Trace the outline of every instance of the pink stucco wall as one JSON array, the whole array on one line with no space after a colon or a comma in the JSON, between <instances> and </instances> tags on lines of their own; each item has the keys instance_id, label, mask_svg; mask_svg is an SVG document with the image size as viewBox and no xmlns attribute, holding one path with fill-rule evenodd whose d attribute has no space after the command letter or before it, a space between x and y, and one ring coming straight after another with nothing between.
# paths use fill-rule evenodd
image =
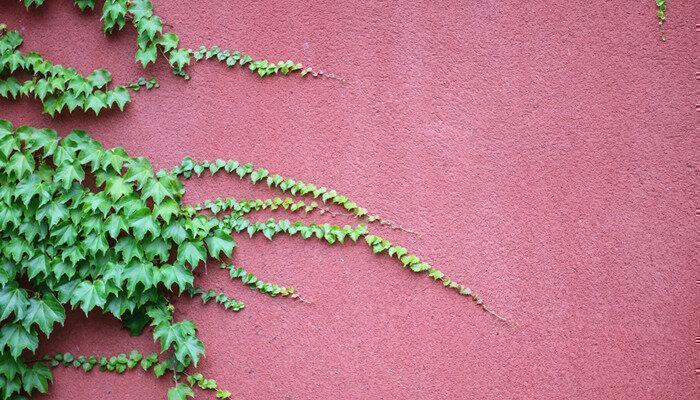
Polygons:
<instances>
[{"instance_id":1,"label":"pink stucco wall","mask_svg":"<svg viewBox=\"0 0 700 400\"><path fill-rule=\"evenodd\" d=\"M24 50L38 50L56 62L88 72L96 68L111 68L118 83L157 74L162 88L135 96L126 113L64 115L54 120L40 113L36 101L0 102L0 118L66 131L82 127L109 146L123 146L133 155L148 156L156 167L171 167L187 154L200 158L233 158L266 166L269 170L335 188L377 213L416 231L417 236L389 230L386 236L409 247L452 276L478 290L511 324L501 324L462 298L404 270L363 246L329 247L320 243L240 237L234 261L267 279L296 287L311 304L268 298L231 283L214 265L199 279L203 286L223 289L248 303L240 314L188 300L178 301L177 318L193 318L208 349L202 370L242 399L693 399L698 397L698 330L697 205L697 2L670 2L667 43L660 43L653 1L454 1L284 2L156 1L156 10L188 46L211 45L246 50L259 57L290 58L346 78L347 84L328 79L275 78L263 80L214 62L195 65L190 83L171 76L162 63L145 73L133 61L133 28L108 38L101 34L98 14L82 15L69 2L54 1L29 13L14 0L2 0L2 20L25 35ZM169 383L138 371L119 376L58 369L49 399L162 399ZM41 352L58 350L84 354L157 349L148 334L132 339L110 318L74 313ZM188 183L188 202L226 195L266 194L234 179L216 178Z\"/></svg>"}]
</instances>

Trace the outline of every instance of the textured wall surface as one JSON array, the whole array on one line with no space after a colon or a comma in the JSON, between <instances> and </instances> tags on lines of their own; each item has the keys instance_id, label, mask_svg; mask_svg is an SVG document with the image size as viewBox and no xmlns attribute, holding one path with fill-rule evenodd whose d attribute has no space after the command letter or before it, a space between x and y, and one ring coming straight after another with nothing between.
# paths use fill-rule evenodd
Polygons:
<instances>
[{"instance_id":1,"label":"textured wall surface","mask_svg":"<svg viewBox=\"0 0 700 400\"><path fill-rule=\"evenodd\" d=\"M208 351L201 368L240 399L690 399L698 397L698 295L696 186L697 178L697 2L671 2L666 43L660 42L653 1L563 1L557 2L487 1L313 1L181 2L156 0L156 10L189 48L204 44L249 51L257 57L292 59L346 78L347 84L330 79L286 78L261 79L213 62L194 65L189 83L171 76L162 61L145 72L133 62L135 33L131 27L110 38L100 34L99 13L80 14L68 1L51 1L39 10L27 11L14 0L0 0L2 20L25 36L24 51L38 50L54 61L87 73L97 68L111 68L118 83L156 74L162 88L136 94L124 113L110 112L100 117L77 113L49 119L36 101L0 102L0 116L14 123L53 127L64 135L74 128L85 129L108 146L122 146L133 155L150 157L155 167L172 167L185 155L208 159L232 158L265 166L271 171L336 188L367 208L418 232L383 231L388 238L408 246L450 275L476 289L510 324L500 323L463 298L403 269L387 258L374 256L366 246L329 247L320 243L239 237L234 261L268 280L295 287L312 304L265 297L231 282L213 264L198 278L202 285L222 289L247 303L246 310L237 314L187 299L178 300L176 317L194 319ZM112 318L74 313L39 352L110 353L157 349L149 334L132 339ZM49 399L162 399L169 384L141 371L119 376L57 369ZM189 182L187 201L268 193L229 177Z\"/></svg>"}]
</instances>

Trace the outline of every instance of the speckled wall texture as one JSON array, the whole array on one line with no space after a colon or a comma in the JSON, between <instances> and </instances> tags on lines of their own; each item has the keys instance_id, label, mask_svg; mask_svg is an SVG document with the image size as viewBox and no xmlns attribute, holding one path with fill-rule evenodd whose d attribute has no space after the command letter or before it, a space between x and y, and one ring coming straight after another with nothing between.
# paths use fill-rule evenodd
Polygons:
<instances>
[{"instance_id":1,"label":"speckled wall texture","mask_svg":"<svg viewBox=\"0 0 700 400\"><path fill-rule=\"evenodd\" d=\"M148 156L156 167L172 167L185 155L208 159L232 158L266 166L269 170L338 189L371 210L417 232L382 231L388 238L411 248L439 268L480 292L489 304L511 322L502 324L464 299L373 254L364 246L329 247L320 243L239 237L234 261L266 279L296 287L311 304L265 297L228 281L225 273L211 264L199 279L203 286L218 288L246 302L246 310L237 314L187 299L177 300L177 318L193 318L208 349L202 371L233 392L236 399L698 399L698 331L697 204L697 1L670 3L666 44L659 40L654 1L284 1L155 1L156 12L180 35L182 46L212 45L248 51L257 57L293 59L344 78L347 84L330 79L274 78L264 80L210 61L193 66L189 83L170 75L163 62L145 72L133 62L135 33L131 27L109 38L100 33L99 12L83 15L67 1L50 1L40 10L27 11L15 0L0 0L2 21L25 35L24 51L38 50L52 60L87 73L96 68L111 68L118 83L156 74L162 87L137 94L125 113L111 112L99 117L78 113L49 119L35 101L0 102L0 116L14 123L53 127L63 134L76 127L87 130L107 146L123 146L131 155ZM58 369L49 399L162 399L169 384L141 371L118 376ZM73 313L40 352L105 353L157 349L149 334L133 339L111 318ZM188 182L188 203L221 196L269 195L237 179L219 177Z\"/></svg>"}]
</instances>

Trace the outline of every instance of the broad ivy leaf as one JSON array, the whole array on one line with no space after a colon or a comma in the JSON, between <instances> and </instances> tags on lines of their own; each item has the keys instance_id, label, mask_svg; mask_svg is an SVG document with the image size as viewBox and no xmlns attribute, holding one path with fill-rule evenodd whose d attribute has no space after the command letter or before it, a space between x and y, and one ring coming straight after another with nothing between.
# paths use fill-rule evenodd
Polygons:
<instances>
[{"instance_id":1,"label":"broad ivy leaf","mask_svg":"<svg viewBox=\"0 0 700 400\"><path fill-rule=\"evenodd\" d=\"M43 220L46 219L50 227L52 227L60 222L65 220L68 215L68 210L66 206L58 202L54 201L50 201L39 209L36 215L39 220Z\"/></svg>"},{"instance_id":2,"label":"broad ivy leaf","mask_svg":"<svg viewBox=\"0 0 700 400\"><path fill-rule=\"evenodd\" d=\"M49 275L48 262L46 255L40 254L30 260L26 263L26 267L28 272L28 277L30 280L41 274L43 279Z\"/></svg>"},{"instance_id":3,"label":"broad ivy leaf","mask_svg":"<svg viewBox=\"0 0 700 400\"><path fill-rule=\"evenodd\" d=\"M210 255L217 260L220 259L220 253L223 252L225 256L230 258L234 247L235 247L235 242L231 235L221 230L217 230L214 234L210 236L205 239Z\"/></svg>"},{"instance_id":4,"label":"broad ivy leaf","mask_svg":"<svg viewBox=\"0 0 700 400\"><path fill-rule=\"evenodd\" d=\"M189 263L192 269L196 268L199 262L205 261L207 255L204 246L201 242L191 241L184 241L178 248L177 258L178 262L184 265L184 263Z\"/></svg>"},{"instance_id":5,"label":"broad ivy leaf","mask_svg":"<svg viewBox=\"0 0 700 400\"><path fill-rule=\"evenodd\" d=\"M159 217L168 224L173 216L179 214L180 210L180 207L177 202L173 199L167 199L159 204L153 206L154 215L158 218Z\"/></svg>"},{"instance_id":6,"label":"broad ivy leaf","mask_svg":"<svg viewBox=\"0 0 700 400\"><path fill-rule=\"evenodd\" d=\"M9 160L6 166L6 170L10 173L13 173L18 179L22 179L24 176L29 174L35 167L35 163L33 158L30 153L15 153Z\"/></svg>"},{"instance_id":7,"label":"broad ivy leaf","mask_svg":"<svg viewBox=\"0 0 700 400\"><path fill-rule=\"evenodd\" d=\"M171 347L171 345L184 341L186 337L195 336L196 328L193 322L188 320L185 320L177 323L171 324L166 321L164 321L157 325L153 332L154 340L159 340L161 344L161 352L165 351ZM148 316L152 316L150 312Z\"/></svg>"},{"instance_id":8,"label":"broad ivy leaf","mask_svg":"<svg viewBox=\"0 0 700 400\"><path fill-rule=\"evenodd\" d=\"M65 262L59 259L57 259L53 261L52 260L51 269L53 273L56 278L60 279L64 276L70 279L75 275L76 271L75 266L68 262Z\"/></svg>"},{"instance_id":9,"label":"broad ivy leaf","mask_svg":"<svg viewBox=\"0 0 700 400\"><path fill-rule=\"evenodd\" d=\"M28 135L21 139L25 142L25 146L28 151L35 152L41 150L44 157L52 155L56 149L58 142L58 137L57 132L51 129L40 129L32 128ZM21 127L16 130L19 131L22 127Z\"/></svg>"},{"instance_id":10,"label":"broad ivy leaf","mask_svg":"<svg viewBox=\"0 0 700 400\"><path fill-rule=\"evenodd\" d=\"M120 111L124 111L124 107L130 100L130 95L126 87L122 86L117 86L112 90L107 93L107 102L109 106L116 104L120 110Z\"/></svg>"},{"instance_id":11,"label":"broad ivy leaf","mask_svg":"<svg viewBox=\"0 0 700 400\"><path fill-rule=\"evenodd\" d=\"M142 193L142 198L145 200L149 198L152 198L155 204L160 204L166 197L173 198L179 188L179 181L171 176L170 178L166 177L162 177L157 179L149 179L145 182Z\"/></svg>"},{"instance_id":12,"label":"broad ivy leaf","mask_svg":"<svg viewBox=\"0 0 700 400\"><path fill-rule=\"evenodd\" d=\"M132 260L124 271L124 277L127 283L127 288L129 293L133 293L140 282L143 286L144 290L149 289L155 282L159 281L159 277L157 275L157 271L151 263L139 261L140 260Z\"/></svg>"},{"instance_id":13,"label":"broad ivy leaf","mask_svg":"<svg viewBox=\"0 0 700 400\"><path fill-rule=\"evenodd\" d=\"M101 164L103 169L110 167L116 172L121 173L124 162L130 158L124 149L120 147L117 147L106 151L102 153L102 157Z\"/></svg>"},{"instance_id":14,"label":"broad ivy leaf","mask_svg":"<svg viewBox=\"0 0 700 400\"><path fill-rule=\"evenodd\" d=\"M83 243L83 247L87 253L94 256L99 253L105 254L109 248L109 244L104 236L104 234L100 232L101 233L92 233L86 236L82 243Z\"/></svg>"},{"instance_id":15,"label":"broad ivy leaf","mask_svg":"<svg viewBox=\"0 0 700 400\"><path fill-rule=\"evenodd\" d=\"M85 176L85 172L77 161L72 163L63 163L58 166L56 170L56 174L54 176L54 181L60 185L64 189L69 189L74 181L82 182Z\"/></svg>"},{"instance_id":16,"label":"broad ivy leaf","mask_svg":"<svg viewBox=\"0 0 700 400\"><path fill-rule=\"evenodd\" d=\"M10 353L14 358L18 358L25 349L27 349L34 352L38 346L38 337L36 333L25 328L19 323L10 323L12 324L7 324L0 329L0 352L4 352L4 349L7 347Z\"/></svg>"},{"instance_id":17,"label":"broad ivy leaf","mask_svg":"<svg viewBox=\"0 0 700 400\"><path fill-rule=\"evenodd\" d=\"M123 316L122 321L123 326L128 330L132 336L137 336L141 334L143 330L148 324L150 320L147 315L143 310L139 310L127 313Z\"/></svg>"},{"instance_id":18,"label":"broad ivy leaf","mask_svg":"<svg viewBox=\"0 0 700 400\"><path fill-rule=\"evenodd\" d=\"M178 47L179 41L179 37L173 33L169 32L162 35L159 39L158 43L163 47L163 52L167 53L174 49Z\"/></svg>"},{"instance_id":19,"label":"broad ivy leaf","mask_svg":"<svg viewBox=\"0 0 700 400\"><path fill-rule=\"evenodd\" d=\"M90 9L90 10L94 9L95 5L95 0L75 0L75 3L81 11L85 11L86 9Z\"/></svg>"},{"instance_id":20,"label":"broad ivy leaf","mask_svg":"<svg viewBox=\"0 0 700 400\"><path fill-rule=\"evenodd\" d=\"M52 293L45 293L41 299L35 298L30 299L30 304L26 315L22 322L25 328L29 329L32 324L37 324L40 329L48 337L52 331L54 323L59 323L63 325L66 316L64 308Z\"/></svg>"},{"instance_id":21,"label":"broad ivy leaf","mask_svg":"<svg viewBox=\"0 0 700 400\"><path fill-rule=\"evenodd\" d=\"M102 109L107 108L107 97L105 93L99 90L98 90L93 93L87 96L85 100L84 106L85 110L90 109L94 111L95 115L99 115L99 113Z\"/></svg>"},{"instance_id":22,"label":"broad ivy leaf","mask_svg":"<svg viewBox=\"0 0 700 400\"><path fill-rule=\"evenodd\" d=\"M175 219L163 230L162 234L164 239L171 239L178 245L182 244L187 237L187 232L179 220ZM0 209L0 217L2 211Z\"/></svg>"},{"instance_id":23,"label":"broad ivy leaf","mask_svg":"<svg viewBox=\"0 0 700 400\"><path fill-rule=\"evenodd\" d=\"M99 69L94 71L87 77L87 81L95 88L99 89L106 86L112 79L111 73L105 69Z\"/></svg>"},{"instance_id":24,"label":"broad ivy leaf","mask_svg":"<svg viewBox=\"0 0 700 400\"><path fill-rule=\"evenodd\" d=\"M191 336L187 336L182 340L176 343L175 348L175 358L182 363L187 363L188 359L191 359L194 366L196 367L201 356L204 355L205 351L203 343L193 335Z\"/></svg>"},{"instance_id":25,"label":"broad ivy leaf","mask_svg":"<svg viewBox=\"0 0 700 400\"><path fill-rule=\"evenodd\" d=\"M96 307L103 307L106 302L106 294L105 283L101 280L96 280L93 282L85 281L81 282L75 289L70 299L70 303L74 308L78 303L83 311L87 315L89 311Z\"/></svg>"},{"instance_id":26,"label":"broad ivy leaf","mask_svg":"<svg viewBox=\"0 0 700 400\"><path fill-rule=\"evenodd\" d=\"M182 69L185 65L189 65L191 60L189 53L186 49L178 49L170 52L169 58L169 63L178 69Z\"/></svg>"},{"instance_id":27,"label":"broad ivy leaf","mask_svg":"<svg viewBox=\"0 0 700 400\"><path fill-rule=\"evenodd\" d=\"M123 196L131 194L133 190L133 183L127 183L123 177L119 176L113 176L108 178L105 184L105 189L112 199L113 200L117 200Z\"/></svg>"},{"instance_id":28,"label":"broad ivy leaf","mask_svg":"<svg viewBox=\"0 0 700 400\"><path fill-rule=\"evenodd\" d=\"M50 96L43 100L43 111L48 114L52 117L56 114L61 112L65 105L63 101L63 96L60 97Z\"/></svg>"},{"instance_id":29,"label":"broad ivy leaf","mask_svg":"<svg viewBox=\"0 0 700 400\"><path fill-rule=\"evenodd\" d=\"M49 382L53 382L52 374L48 366L40 362L34 364L25 370L22 376L22 380L23 390L29 394L30 394L35 390L41 393L47 393Z\"/></svg>"},{"instance_id":30,"label":"broad ivy leaf","mask_svg":"<svg viewBox=\"0 0 700 400\"><path fill-rule=\"evenodd\" d=\"M138 260L143 259L143 252L140 244L135 241L132 237L126 236L119 239L115 247L115 249L117 252L122 254L122 258L125 263L129 263L134 258Z\"/></svg>"},{"instance_id":31,"label":"broad ivy leaf","mask_svg":"<svg viewBox=\"0 0 700 400\"><path fill-rule=\"evenodd\" d=\"M129 3L129 12L133 15L134 19L138 21L142 18L152 16L152 5L150 0L134 0Z\"/></svg>"},{"instance_id":32,"label":"broad ivy leaf","mask_svg":"<svg viewBox=\"0 0 700 400\"><path fill-rule=\"evenodd\" d=\"M17 263L21 261L24 255L31 256L33 255L33 249L28 242L19 237L20 236L15 236L9 240L5 246L4 251L5 255L12 260Z\"/></svg>"},{"instance_id":33,"label":"broad ivy leaf","mask_svg":"<svg viewBox=\"0 0 700 400\"><path fill-rule=\"evenodd\" d=\"M5 353L0 356L0 375L4 376L7 380L14 380L15 376L21 376L26 368L25 363L20 359L16 359L12 357L9 353Z\"/></svg>"},{"instance_id":34,"label":"broad ivy leaf","mask_svg":"<svg viewBox=\"0 0 700 400\"><path fill-rule=\"evenodd\" d=\"M13 50L22 44L23 40L22 36L18 32L13 30L14 31L9 31L5 33L4 37L0 41L0 53L4 53L9 50Z\"/></svg>"},{"instance_id":35,"label":"broad ivy leaf","mask_svg":"<svg viewBox=\"0 0 700 400\"><path fill-rule=\"evenodd\" d=\"M141 157L128 159L126 164L127 170L126 175L125 173L126 182L137 182L139 189L144 185L149 178L153 178L153 170L150 161Z\"/></svg>"},{"instance_id":36,"label":"broad ivy leaf","mask_svg":"<svg viewBox=\"0 0 700 400\"><path fill-rule=\"evenodd\" d=\"M80 283L80 280L75 280L69 281L56 287L55 290L58 294L59 301L62 303L66 303L72 298L75 291Z\"/></svg>"},{"instance_id":37,"label":"broad ivy leaf","mask_svg":"<svg viewBox=\"0 0 700 400\"><path fill-rule=\"evenodd\" d=\"M167 400L187 400L187 397L191 397L194 398L194 393L192 389L188 386L184 384L177 384L177 386L172 387L168 389Z\"/></svg>"},{"instance_id":38,"label":"broad ivy leaf","mask_svg":"<svg viewBox=\"0 0 700 400\"><path fill-rule=\"evenodd\" d=\"M16 283L13 282L0 289L0 321L4 320L14 313L17 320L23 320L25 317L26 310L29 305L29 302L26 290L18 287Z\"/></svg>"},{"instance_id":39,"label":"broad ivy leaf","mask_svg":"<svg viewBox=\"0 0 700 400\"><path fill-rule=\"evenodd\" d=\"M0 396L3 396L3 399L20 400L26 400L25 396L13 396L13 394L19 394L21 390L21 385L20 378L19 376L12 380L7 380L0 376Z\"/></svg>"},{"instance_id":40,"label":"broad ivy leaf","mask_svg":"<svg viewBox=\"0 0 700 400\"><path fill-rule=\"evenodd\" d=\"M48 186L41 180L37 174L33 173L18 183L15 190L15 198L20 197L25 206L28 206L30 202L35 196L39 197L40 202L39 206L43 205L51 199L51 193L47 191Z\"/></svg>"},{"instance_id":41,"label":"broad ivy leaf","mask_svg":"<svg viewBox=\"0 0 700 400\"><path fill-rule=\"evenodd\" d=\"M64 92L63 96L63 100L65 107L67 107L69 112L71 113L78 107L83 105L85 101L84 96L73 93L68 91L69 92Z\"/></svg>"},{"instance_id":42,"label":"broad ivy leaf","mask_svg":"<svg viewBox=\"0 0 700 400\"><path fill-rule=\"evenodd\" d=\"M92 86L86 79L79 75L77 75L68 82L68 86L69 92L72 92L76 97L81 96L88 96L93 90Z\"/></svg>"},{"instance_id":43,"label":"broad ivy leaf","mask_svg":"<svg viewBox=\"0 0 700 400\"><path fill-rule=\"evenodd\" d=\"M122 316L127 312L133 312L136 307L136 303L132 300L128 298L124 297L112 297L108 302L105 307L106 310L111 313L117 318L123 318Z\"/></svg>"},{"instance_id":44,"label":"broad ivy leaf","mask_svg":"<svg viewBox=\"0 0 700 400\"><path fill-rule=\"evenodd\" d=\"M157 306L147 310L147 314L152 320L151 326L170 325L172 320L172 312L165 307L161 306Z\"/></svg>"},{"instance_id":45,"label":"broad ivy leaf","mask_svg":"<svg viewBox=\"0 0 700 400\"><path fill-rule=\"evenodd\" d=\"M163 282L170 291L173 284L176 284L180 293L193 285L194 277L191 271L182 265L172 265L168 264L160 267L160 272Z\"/></svg>"},{"instance_id":46,"label":"broad ivy leaf","mask_svg":"<svg viewBox=\"0 0 700 400\"><path fill-rule=\"evenodd\" d=\"M151 43L145 47L139 47L136 52L135 56L135 60L141 63L142 67L145 68L151 63L155 63L157 56L157 47L155 43Z\"/></svg>"},{"instance_id":47,"label":"broad ivy leaf","mask_svg":"<svg viewBox=\"0 0 700 400\"><path fill-rule=\"evenodd\" d=\"M154 39L157 34L162 32L162 22L161 18L157 16L153 15L136 20L136 26L138 33L146 35L150 40Z\"/></svg>"},{"instance_id":48,"label":"broad ivy leaf","mask_svg":"<svg viewBox=\"0 0 700 400\"><path fill-rule=\"evenodd\" d=\"M103 147L100 143L96 141L91 140L80 145L80 152L78 156L78 160L81 165L89 165L93 173L99 168L101 160L101 156L104 151Z\"/></svg>"},{"instance_id":49,"label":"broad ivy leaf","mask_svg":"<svg viewBox=\"0 0 700 400\"><path fill-rule=\"evenodd\" d=\"M35 98L42 100L47 96L45 95L52 93L52 88L51 88L47 79L41 79L37 80L34 88L34 92Z\"/></svg>"},{"instance_id":50,"label":"broad ivy leaf","mask_svg":"<svg viewBox=\"0 0 700 400\"><path fill-rule=\"evenodd\" d=\"M109 234L111 238L116 239L121 232L128 232L128 227L124 219L121 215L117 214L111 214L106 221L105 229Z\"/></svg>"},{"instance_id":51,"label":"broad ivy leaf","mask_svg":"<svg viewBox=\"0 0 700 400\"><path fill-rule=\"evenodd\" d=\"M16 99L19 93L21 86L18 80L14 77L10 77L4 81L0 79L0 96L5 97L10 97L10 96L14 99Z\"/></svg>"},{"instance_id":52,"label":"broad ivy leaf","mask_svg":"<svg viewBox=\"0 0 700 400\"><path fill-rule=\"evenodd\" d=\"M17 265L13 263L9 260L0 260L0 286L5 286L11 281L15 280L18 270Z\"/></svg>"},{"instance_id":53,"label":"broad ivy leaf","mask_svg":"<svg viewBox=\"0 0 700 400\"><path fill-rule=\"evenodd\" d=\"M132 214L129 218L129 226L133 229L135 238L140 241L144 238L147 232L150 232L153 238L160 236L160 229L149 208L142 208Z\"/></svg>"},{"instance_id":54,"label":"broad ivy leaf","mask_svg":"<svg viewBox=\"0 0 700 400\"><path fill-rule=\"evenodd\" d=\"M170 251L172 244L171 242L163 240L160 236L144 244L143 248L146 255L149 259L153 260L158 257L161 261L166 261L170 255Z\"/></svg>"}]
</instances>

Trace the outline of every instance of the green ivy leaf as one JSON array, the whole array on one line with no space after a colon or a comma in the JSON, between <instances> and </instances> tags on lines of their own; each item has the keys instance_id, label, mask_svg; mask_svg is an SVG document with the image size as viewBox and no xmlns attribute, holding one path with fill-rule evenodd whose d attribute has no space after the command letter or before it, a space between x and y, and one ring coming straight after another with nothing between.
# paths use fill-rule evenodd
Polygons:
<instances>
[{"instance_id":1,"label":"green ivy leaf","mask_svg":"<svg viewBox=\"0 0 700 400\"><path fill-rule=\"evenodd\" d=\"M98 90L91 94L86 97L85 102L84 108L93 110L94 114L99 116L99 113L102 109L107 108L107 97L105 93Z\"/></svg>"},{"instance_id":2,"label":"green ivy leaf","mask_svg":"<svg viewBox=\"0 0 700 400\"><path fill-rule=\"evenodd\" d=\"M99 69L92 72L87 78L87 82L93 87L97 89L100 89L106 86L112 79L111 73L107 70L103 69Z\"/></svg>"},{"instance_id":3,"label":"green ivy leaf","mask_svg":"<svg viewBox=\"0 0 700 400\"><path fill-rule=\"evenodd\" d=\"M87 9L93 10L95 6L95 4L94 0L75 0L75 3L81 11L85 11Z\"/></svg>"},{"instance_id":4,"label":"green ivy leaf","mask_svg":"<svg viewBox=\"0 0 700 400\"><path fill-rule=\"evenodd\" d=\"M177 202L173 199L167 199L162 202L153 206L154 214L156 218L160 218L167 223L169 223L172 217L180 213L180 207Z\"/></svg>"},{"instance_id":5,"label":"green ivy leaf","mask_svg":"<svg viewBox=\"0 0 700 400\"><path fill-rule=\"evenodd\" d=\"M50 369L42 363L34 363L33 365L25 370L22 376L23 389L26 393L31 394L35 390L41 393L47 393L49 382L53 382L53 378Z\"/></svg>"},{"instance_id":6,"label":"green ivy leaf","mask_svg":"<svg viewBox=\"0 0 700 400\"><path fill-rule=\"evenodd\" d=\"M175 243L179 245L183 243L186 238L188 237L187 232L179 220L174 220L163 230L162 234L164 239L172 239Z\"/></svg>"},{"instance_id":7,"label":"green ivy leaf","mask_svg":"<svg viewBox=\"0 0 700 400\"><path fill-rule=\"evenodd\" d=\"M150 17L152 14L152 5L150 0L132 0L129 5L129 11L133 16L133 18L137 21L145 17Z\"/></svg>"},{"instance_id":8,"label":"green ivy leaf","mask_svg":"<svg viewBox=\"0 0 700 400\"><path fill-rule=\"evenodd\" d=\"M133 183L127 183L123 177L119 176L113 176L106 180L106 185L105 189L110 196L115 201L124 196L131 194L133 191Z\"/></svg>"},{"instance_id":9,"label":"green ivy leaf","mask_svg":"<svg viewBox=\"0 0 700 400\"><path fill-rule=\"evenodd\" d=\"M127 283L127 289L129 293L135 293L136 288L139 283L142 284L142 289L147 290L160 280L160 277L156 275L158 271L154 268L153 264L136 260L132 260L124 271L124 277Z\"/></svg>"},{"instance_id":10,"label":"green ivy leaf","mask_svg":"<svg viewBox=\"0 0 700 400\"><path fill-rule=\"evenodd\" d=\"M148 179L153 179L153 170L150 163L147 159L140 157L128 159L126 163L127 173L123 176L126 178L126 182L136 182L138 185L138 189L141 189Z\"/></svg>"},{"instance_id":11,"label":"green ivy leaf","mask_svg":"<svg viewBox=\"0 0 700 400\"><path fill-rule=\"evenodd\" d=\"M149 198L152 198L155 204L160 204L166 197L173 198L175 194L179 189L180 183L178 180L171 176L167 176L156 179L148 179L143 187L142 198L145 200Z\"/></svg>"},{"instance_id":12,"label":"green ivy leaf","mask_svg":"<svg viewBox=\"0 0 700 400\"><path fill-rule=\"evenodd\" d=\"M189 65L191 61L189 53L186 49L178 49L170 52L168 58L170 65L178 69L182 69L185 65Z\"/></svg>"},{"instance_id":13,"label":"green ivy leaf","mask_svg":"<svg viewBox=\"0 0 700 400\"><path fill-rule=\"evenodd\" d=\"M15 153L10 159L6 165L6 170L13 175L19 179L21 179L25 176L31 173L32 170L34 170L35 164L33 157L28 153Z\"/></svg>"},{"instance_id":14,"label":"green ivy leaf","mask_svg":"<svg viewBox=\"0 0 700 400\"><path fill-rule=\"evenodd\" d=\"M11 381L17 376L21 376L26 368L25 363L20 359L16 359L12 357L9 353L5 353L0 356L0 375Z\"/></svg>"},{"instance_id":15,"label":"green ivy leaf","mask_svg":"<svg viewBox=\"0 0 700 400\"><path fill-rule=\"evenodd\" d=\"M138 48L135 55L135 60L141 63L142 67L146 68L149 63L155 63L157 56L157 48L154 43L150 43L149 45L143 48Z\"/></svg>"},{"instance_id":16,"label":"green ivy leaf","mask_svg":"<svg viewBox=\"0 0 700 400\"><path fill-rule=\"evenodd\" d=\"M210 236L205 239L210 255L217 260L220 259L220 253L223 252L225 256L230 258L232 254L233 249L235 246L235 242L231 235L221 230L217 230L214 234Z\"/></svg>"},{"instance_id":17,"label":"green ivy leaf","mask_svg":"<svg viewBox=\"0 0 700 400\"><path fill-rule=\"evenodd\" d=\"M205 351L203 343L193 335L191 336L187 336L182 340L178 341L175 346L175 356L178 361L184 364L191 360L195 368L201 356L204 355Z\"/></svg>"},{"instance_id":18,"label":"green ivy leaf","mask_svg":"<svg viewBox=\"0 0 700 400\"><path fill-rule=\"evenodd\" d=\"M64 308L52 293L45 293L41 299L37 298L30 299L30 304L26 315L22 320L23 325L28 331L33 324L37 324L41 330L48 338L52 331L54 323L60 323L62 326L66 317Z\"/></svg>"},{"instance_id":19,"label":"green ivy leaf","mask_svg":"<svg viewBox=\"0 0 700 400\"><path fill-rule=\"evenodd\" d=\"M74 162L72 163L63 163L58 166L55 173L54 177L54 181L60 185L64 189L69 189L75 180L79 183L82 182L85 176L85 172L78 162Z\"/></svg>"},{"instance_id":20,"label":"green ivy leaf","mask_svg":"<svg viewBox=\"0 0 700 400\"><path fill-rule=\"evenodd\" d=\"M14 282L5 286L0 289L0 321L4 320L14 313L16 320L22 320L25 318L25 312L29 304L29 302L26 290L21 288Z\"/></svg>"},{"instance_id":21,"label":"green ivy leaf","mask_svg":"<svg viewBox=\"0 0 700 400\"><path fill-rule=\"evenodd\" d=\"M141 34L143 34L150 39L153 40L157 34L162 32L162 26L163 26L161 18L157 16L152 15L150 16L141 18L136 21L136 25L137 31Z\"/></svg>"},{"instance_id":22,"label":"green ivy leaf","mask_svg":"<svg viewBox=\"0 0 700 400\"><path fill-rule=\"evenodd\" d=\"M180 293L186 290L194 284L194 277L191 271L181 265L174 265L166 264L160 268L160 272L164 285L170 290L173 284L176 284Z\"/></svg>"},{"instance_id":23,"label":"green ivy leaf","mask_svg":"<svg viewBox=\"0 0 700 400\"><path fill-rule=\"evenodd\" d=\"M179 38L176 34L168 32L162 35L159 39L158 43L163 47L163 52L167 53L174 49L176 49L179 43Z\"/></svg>"},{"instance_id":24,"label":"green ivy leaf","mask_svg":"<svg viewBox=\"0 0 700 400\"><path fill-rule=\"evenodd\" d=\"M188 396L194 398L194 393L190 387L186 385L182 384L177 384L177 386L169 388L167 395L167 400L186 400Z\"/></svg>"},{"instance_id":25,"label":"green ivy leaf","mask_svg":"<svg viewBox=\"0 0 700 400\"><path fill-rule=\"evenodd\" d=\"M87 315L89 311L96 307L96 306L102 308L106 302L106 292L105 283L101 280L95 280L94 282L84 281L79 283L70 297L70 303L74 308L78 303L83 311Z\"/></svg>"},{"instance_id":26,"label":"green ivy leaf","mask_svg":"<svg viewBox=\"0 0 700 400\"><path fill-rule=\"evenodd\" d=\"M145 237L146 233L150 233L154 239L160 235L160 229L158 224L152 214L150 209L144 207L133 213L129 219L129 225L133 230L135 238L140 241Z\"/></svg>"},{"instance_id":27,"label":"green ivy leaf","mask_svg":"<svg viewBox=\"0 0 700 400\"><path fill-rule=\"evenodd\" d=\"M182 264L188 263L192 269L196 268L199 263L206 260L207 254L203 244L200 242L191 241L187 240L178 247L177 257L177 261Z\"/></svg>"},{"instance_id":28,"label":"green ivy leaf","mask_svg":"<svg viewBox=\"0 0 700 400\"><path fill-rule=\"evenodd\" d=\"M110 107L113 103L117 105L120 111L124 111L124 105L130 101L130 95L126 87L122 86L117 86L111 91L107 92L107 102Z\"/></svg>"},{"instance_id":29,"label":"green ivy leaf","mask_svg":"<svg viewBox=\"0 0 700 400\"><path fill-rule=\"evenodd\" d=\"M161 352L163 352L170 348L173 344L177 345L177 343L184 341L186 337L190 337L195 335L196 329L194 322L187 320L172 324L164 322L156 326L153 333L154 340L159 340L161 344Z\"/></svg>"},{"instance_id":30,"label":"green ivy leaf","mask_svg":"<svg viewBox=\"0 0 700 400\"><path fill-rule=\"evenodd\" d=\"M25 328L19 323L11 323L3 326L0 330L0 350L2 353L7 346L9 352L14 358L18 358L25 349L27 349L34 352L38 346L38 338L36 333Z\"/></svg>"}]
</instances>

